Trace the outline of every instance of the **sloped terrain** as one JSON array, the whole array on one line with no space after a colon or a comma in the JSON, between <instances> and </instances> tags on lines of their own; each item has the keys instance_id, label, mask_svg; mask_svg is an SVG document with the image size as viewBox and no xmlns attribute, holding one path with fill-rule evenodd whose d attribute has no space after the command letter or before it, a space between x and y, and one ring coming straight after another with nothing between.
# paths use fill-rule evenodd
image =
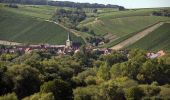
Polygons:
<instances>
[{"instance_id":1,"label":"sloped terrain","mask_svg":"<svg viewBox=\"0 0 170 100\"><path fill-rule=\"evenodd\" d=\"M0 40L5 40L18 42L29 43L41 43L60 44L65 44L65 40L67 39L67 31L63 28L51 22L44 21L46 20L44 19L49 19L49 15L47 14L42 14L44 13L43 10L44 6L42 6L42 12L40 11L39 13L39 11L41 8L41 6L38 6L40 8L35 8L36 6L32 7L32 10L31 9L31 7L28 8L27 6L20 6L22 7L17 9L15 8L9 8L1 6L0 11ZM76 37L73 33L72 36L71 36L74 41L78 41L83 42L83 41L80 37ZM36 15L32 14L34 13L38 15ZM35 11L36 11L38 12L35 13ZM34 10L35 9L36 9L38 10Z\"/></svg>"},{"instance_id":2,"label":"sloped terrain","mask_svg":"<svg viewBox=\"0 0 170 100\"><path fill-rule=\"evenodd\" d=\"M129 48L139 48L149 50L161 50L161 49L165 50L170 51L170 23L166 23L159 28L154 31L145 37L141 39L135 43L128 47Z\"/></svg>"}]
</instances>

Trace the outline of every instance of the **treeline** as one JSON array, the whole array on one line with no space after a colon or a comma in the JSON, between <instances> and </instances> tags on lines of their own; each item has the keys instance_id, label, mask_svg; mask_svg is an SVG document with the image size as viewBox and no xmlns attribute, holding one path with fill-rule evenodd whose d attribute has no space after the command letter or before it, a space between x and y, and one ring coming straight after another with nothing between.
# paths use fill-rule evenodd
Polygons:
<instances>
[{"instance_id":1,"label":"treeline","mask_svg":"<svg viewBox=\"0 0 170 100\"><path fill-rule=\"evenodd\" d=\"M9 3L13 3L28 4L43 5L60 6L58 7L67 7L82 8L116 8L123 9L125 8L121 6L108 4L109 5L100 4L94 3L96 4L84 3L78 3L66 1L57 1L43 0L0 0L0 2Z\"/></svg>"},{"instance_id":2,"label":"treeline","mask_svg":"<svg viewBox=\"0 0 170 100\"><path fill-rule=\"evenodd\" d=\"M59 56L55 55L52 51L37 51L30 54L6 53L0 54L0 100L52 100L170 100L170 55L167 55L161 58L150 59L146 57L146 51L137 49L133 50L130 50L128 54L122 51L120 52L113 51L111 54L107 55L100 54L100 51L95 51L89 50L86 46L82 46L78 52L74 54L70 55L65 55ZM3 47L1 50L5 48Z\"/></svg>"},{"instance_id":3,"label":"treeline","mask_svg":"<svg viewBox=\"0 0 170 100\"><path fill-rule=\"evenodd\" d=\"M157 16L161 16L170 17L170 10L165 10L167 9L159 11L154 11L152 14L152 15Z\"/></svg>"},{"instance_id":4,"label":"treeline","mask_svg":"<svg viewBox=\"0 0 170 100\"><path fill-rule=\"evenodd\" d=\"M81 9L74 9L70 10L62 9L57 9L52 18L54 20L58 22L59 23L63 24L68 27L71 28L75 29L79 22L83 21L86 17L86 15L85 11L84 11Z\"/></svg>"}]
</instances>

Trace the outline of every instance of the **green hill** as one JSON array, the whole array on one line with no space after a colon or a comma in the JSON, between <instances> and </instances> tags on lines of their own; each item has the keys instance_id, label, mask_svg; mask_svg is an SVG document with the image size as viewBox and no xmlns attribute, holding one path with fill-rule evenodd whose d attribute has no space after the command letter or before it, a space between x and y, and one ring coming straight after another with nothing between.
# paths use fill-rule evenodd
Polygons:
<instances>
[{"instance_id":1,"label":"green hill","mask_svg":"<svg viewBox=\"0 0 170 100\"><path fill-rule=\"evenodd\" d=\"M55 9L53 7L39 6L19 6L19 8L12 8L4 7L2 4L0 7L0 39L2 40L6 40L18 42L31 43L41 43L60 44L65 44L65 40L67 39L67 31L63 28L53 23L45 21L47 19L49 19L52 14L51 12ZM84 42L83 41L80 37L78 37L73 34L72 33L72 37L74 41Z\"/></svg>"},{"instance_id":2,"label":"green hill","mask_svg":"<svg viewBox=\"0 0 170 100\"><path fill-rule=\"evenodd\" d=\"M94 30L94 32L98 35L104 35L108 33L114 35L111 37L114 37L109 44L106 45L110 47L132 36L136 33L150 26L159 22L160 21L165 21L170 20L170 18L166 17L156 16L151 16L152 12L154 11L158 11L161 9L156 8L154 9L140 9L134 10L118 11L107 13L98 14L98 17L94 18L90 18L82 22L79 26L80 27L81 27L85 26L89 28L89 30Z\"/></svg>"},{"instance_id":3,"label":"green hill","mask_svg":"<svg viewBox=\"0 0 170 100\"><path fill-rule=\"evenodd\" d=\"M127 48L138 48L150 50L161 50L161 49L165 50L170 51L170 23L167 23L163 25L162 26L151 33L145 37L138 41L132 45Z\"/></svg>"}]
</instances>

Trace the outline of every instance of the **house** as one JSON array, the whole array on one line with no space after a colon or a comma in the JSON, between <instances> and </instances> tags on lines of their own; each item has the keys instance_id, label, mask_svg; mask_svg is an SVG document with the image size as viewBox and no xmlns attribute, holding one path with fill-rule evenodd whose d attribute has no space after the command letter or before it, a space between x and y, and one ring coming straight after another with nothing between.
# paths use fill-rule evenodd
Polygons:
<instances>
[{"instance_id":1,"label":"house","mask_svg":"<svg viewBox=\"0 0 170 100\"><path fill-rule=\"evenodd\" d=\"M161 50L156 53L150 53L152 52L147 53L147 58L148 58L152 59L161 57L165 55L166 53L162 50Z\"/></svg>"}]
</instances>

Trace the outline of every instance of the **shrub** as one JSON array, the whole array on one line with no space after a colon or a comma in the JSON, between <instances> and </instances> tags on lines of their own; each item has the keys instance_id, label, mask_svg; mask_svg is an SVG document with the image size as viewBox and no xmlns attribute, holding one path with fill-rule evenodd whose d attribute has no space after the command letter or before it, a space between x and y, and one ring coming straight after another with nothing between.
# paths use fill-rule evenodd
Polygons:
<instances>
[{"instance_id":1,"label":"shrub","mask_svg":"<svg viewBox=\"0 0 170 100\"><path fill-rule=\"evenodd\" d=\"M96 84L96 80L95 77L91 76L89 76L85 79L85 83L88 85L95 85Z\"/></svg>"},{"instance_id":2,"label":"shrub","mask_svg":"<svg viewBox=\"0 0 170 100\"><path fill-rule=\"evenodd\" d=\"M12 94L8 94L1 96L0 95L0 100L18 100L16 94L14 93L10 93Z\"/></svg>"},{"instance_id":3,"label":"shrub","mask_svg":"<svg viewBox=\"0 0 170 100\"><path fill-rule=\"evenodd\" d=\"M23 99L24 100L55 100L54 97L55 96L51 93L36 93L32 95Z\"/></svg>"},{"instance_id":4,"label":"shrub","mask_svg":"<svg viewBox=\"0 0 170 100\"><path fill-rule=\"evenodd\" d=\"M126 99L139 100L143 97L141 96L144 96L143 90L141 88L137 87L130 87L132 88L128 88L125 92Z\"/></svg>"}]
</instances>

